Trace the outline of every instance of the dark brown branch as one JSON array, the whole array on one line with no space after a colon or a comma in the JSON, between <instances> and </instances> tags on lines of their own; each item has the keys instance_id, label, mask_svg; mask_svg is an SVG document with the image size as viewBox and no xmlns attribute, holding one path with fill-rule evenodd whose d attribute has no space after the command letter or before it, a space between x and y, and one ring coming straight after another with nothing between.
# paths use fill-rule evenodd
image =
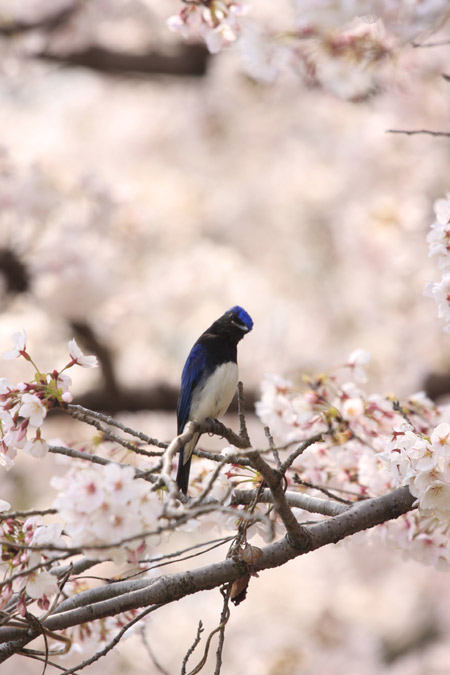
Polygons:
<instances>
[{"instance_id":1,"label":"dark brown branch","mask_svg":"<svg viewBox=\"0 0 450 675\"><path fill-rule=\"evenodd\" d=\"M30 286L30 276L28 268L14 251L8 248L0 248L0 272L4 278L6 287L6 292L12 294L28 293Z\"/></svg>"},{"instance_id":2,"label":"dark brown branch","mask_svg":"<svg viewBox=\"0 0 450 675\"><path fill-rule=\"evenodd\" d=\"M103 387L83 393L77 396L75 402L88 409L101 411L113 414L124 411L134 412L144 410L155 410L175 412L179 391L178 386L172 386L164 382L159 382L145 388L128 388L120 386L118 391L109 390ZM258 395L255 390L246 390L246 411L252 410ZM237 403L235 399L229 408L230 412L237 412Z\"/></svg>"},{"instance_id":3,"label":"dark brown branch","mask_svg":"<svg viewBox=\"0 0 450 675\"><path fill-rule=\"evenodd\" d=\"M210 54L203 44L179 44L172 53L152 50L142 53L129 53L97 45L92 45L82 50L64 53L57 53L49 50L43 51L35 55L38 58L67 67L82 67L111 75L163 75L201 77L206 74Z\"/></svg>"},{"instance_id":4,"label":"dark brown branch","mask_svg":"<svg viewBox=\"0 0 450 675\"><path fill-rule=\"evenodd\" d=\"M101 368L101 372L104 382L105 389L111 392L111 395L117 395L118 391L118 386L115 374L114 365L111 351L96 335L90 324L85 321L72 321L70 324L71 329L75 332L75 337L81 341L82 346L86 352L95 354L98 358Z\"/></svg>"}]
</instances>

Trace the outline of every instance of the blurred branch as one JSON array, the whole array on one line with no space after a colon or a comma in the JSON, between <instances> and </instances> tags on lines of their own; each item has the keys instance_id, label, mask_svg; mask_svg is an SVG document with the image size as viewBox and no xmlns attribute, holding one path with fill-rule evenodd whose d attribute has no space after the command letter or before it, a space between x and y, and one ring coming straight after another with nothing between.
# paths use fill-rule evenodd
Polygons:
<instances>
[{"instance_id":1,"label":"blurred branch","mask_svg":"<svg viewBox=\"0 0 450 675\"><path fill-rule=\"evenodd\" d=\"M105 389L110 391L113 395L117 393L118 387L115 375L114 367L110 349L103 344L97 337L91 326L86 321L71 321L70 325L75 333L75 336L80 338L88 350L96 355L101 365L101 371L104 381Z\"/></svg>"},{"instance_id":2,"label":"blurred branch","mask_svg":"<svg viewBox=\"0 0 450 675\"><path fill-rule=\"evenodd\" d=\"M85 392L75 398L76 403L92 410L99 410L113 414L123 411L135 412L142 410L156 410L174 412L176 408L179 391L178 387L172 386L166 383L160 382L145 388L120 388L116 392L105 387ZM253 410L254 404L257 399L257 392L246 390L246 402L249 410ZM237 404L235 399L228 410L232 412L237 411Z\"/></svg>"},{"instance_id":3,"label":"blurred branch","mask_svg":"<svg viewBox=\"0 0 450 675\"><path fill-rule=\"evenodd\" d=\"M446 39L444 40L438 40L433 42L423 43L419 43L413 42L412 45L415 48L430 48L437 47L446 46L450 45L450 40Z\"/></svg>"},{"instance_id":4,"label":"blurred branch","mask_svg":"<svg viewBox=\"0 0 450 675\"><path fill-rule=\"evenodd\" d=\"M418 134L430 135L436 137L450 137L450 132L436 131L428 130L424 129L418 130L407 130L387 129L386 133L398 134L411 135L420 135Z\"/></svg>"},{"instance_id":5,"label":"blurred branch","mask_svg":"<svg viewBox=\"0 0 450 675\"><path fill-rule=\"evenodd\" d=\"M445 374L431 373L426 376L423 382L423 389L428 397L435 401L450 393L450 373Z\"/></svg>"},{"instance_id":6,"label":"blurred branch","mask_svg":"<svg viewBox=\"0 0 450 675\"><path fill-rule=\"evenodd\" d=\"M97 45L92 45L77 51L67 52L63 54L45 50L35 54L38 58L53 62L68 67L82 67L101 72L116 75L124 74L131 75L153 75L158 74L180 76L193 76L200 77L206 74L209 57L209 52L203 44L179 44L173 53L167 53L152 50L142 53L129 53Z\"/></svg>"},{"instance_id":7,"label":"blurred branch","mask_svg":"<svg viewBox=\"0 0 450 675\"><path fill-rule=\"evenodd\" d=\"M79 0L73 0L64 7L58 7L54 10L46 13L34 20L28 21L17 19L8 20L4 12L2 15L2 20L0 23L0 35L7 37L12 37L18 34L35 30L43 30L50 32L62 26L78 10L80 5Z\"/></svg>"},{"instance_id":8,"label":"blurred branch","mask_svg":"<svg viewBox=\"0 0 450 675\"><path fill-rule=\"evenodd\" d=\"M28 270L26 266L18 256L9 248L0 248L0 273L4 276L6 284L6 291L11 294L20 293L24 293L28 291L30 286L30 278Z\"/></svg>"}]
</instances>

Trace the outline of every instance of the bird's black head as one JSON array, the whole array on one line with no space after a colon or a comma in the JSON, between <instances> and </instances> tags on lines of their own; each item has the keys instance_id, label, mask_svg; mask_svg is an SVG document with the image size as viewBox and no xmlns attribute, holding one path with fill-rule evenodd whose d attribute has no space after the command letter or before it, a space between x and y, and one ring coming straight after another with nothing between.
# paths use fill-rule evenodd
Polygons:
<instances>
[{"instance_id":1,"label":"bird's black head","mask_svg":"<svg viewBox=\"0 0 450 675\"><path fill-rule=\"evenodd\" d=\"M245 334L252 330L253 326L253 321L247 312L241 307L236 305L222 315L211 327L208 332L218 335L223 334L227 334L237 342L243 338Z\"/></svg>"}]
</instances>

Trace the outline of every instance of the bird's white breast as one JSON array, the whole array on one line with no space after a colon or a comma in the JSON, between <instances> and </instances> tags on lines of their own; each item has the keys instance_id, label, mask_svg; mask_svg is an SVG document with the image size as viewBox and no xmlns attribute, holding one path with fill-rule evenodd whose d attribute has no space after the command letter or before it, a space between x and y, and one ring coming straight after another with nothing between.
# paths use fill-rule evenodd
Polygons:
<instances>
[{"instance_id":1,"label":"bird's white breast","mask_svg":"<svg viewBox=\"0 0 450 675\"><path fill-rule=\"evenodd\" d=\"M236 363L228 362L218 367L206 380L202 388L195 392L191 405L189 416L191 420L202 421L208 418L214 419L222 416L228 408L232 400L235 393L238 381L238 367Z\"/></svg>"}]
</instances>

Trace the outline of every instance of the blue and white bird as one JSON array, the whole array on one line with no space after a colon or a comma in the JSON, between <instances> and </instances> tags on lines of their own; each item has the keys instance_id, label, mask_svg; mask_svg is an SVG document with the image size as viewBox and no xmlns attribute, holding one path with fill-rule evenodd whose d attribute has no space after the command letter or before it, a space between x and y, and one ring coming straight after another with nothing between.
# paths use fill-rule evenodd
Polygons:
<instances>
[{"instance_id":1,"label":"blue and white bird","mask_svg":"<svg viewBox=\"0 0 450 675\"><path fill-rule=\"evenodd\" d=\"M253 328L253 321L247 312L241 307L236 305L226 312L218 319L201 335L192 348L187 359L182 373L180 393L177 408L177 418L178 434L182 433L188 421L202 422L206 420L219 418L226 412L232 400L238 384L237 343ZM192 454L200 436L198 432L180 451L177 478L177 485L185 495L187 491Z\"/></svg>"}]
</instances>

